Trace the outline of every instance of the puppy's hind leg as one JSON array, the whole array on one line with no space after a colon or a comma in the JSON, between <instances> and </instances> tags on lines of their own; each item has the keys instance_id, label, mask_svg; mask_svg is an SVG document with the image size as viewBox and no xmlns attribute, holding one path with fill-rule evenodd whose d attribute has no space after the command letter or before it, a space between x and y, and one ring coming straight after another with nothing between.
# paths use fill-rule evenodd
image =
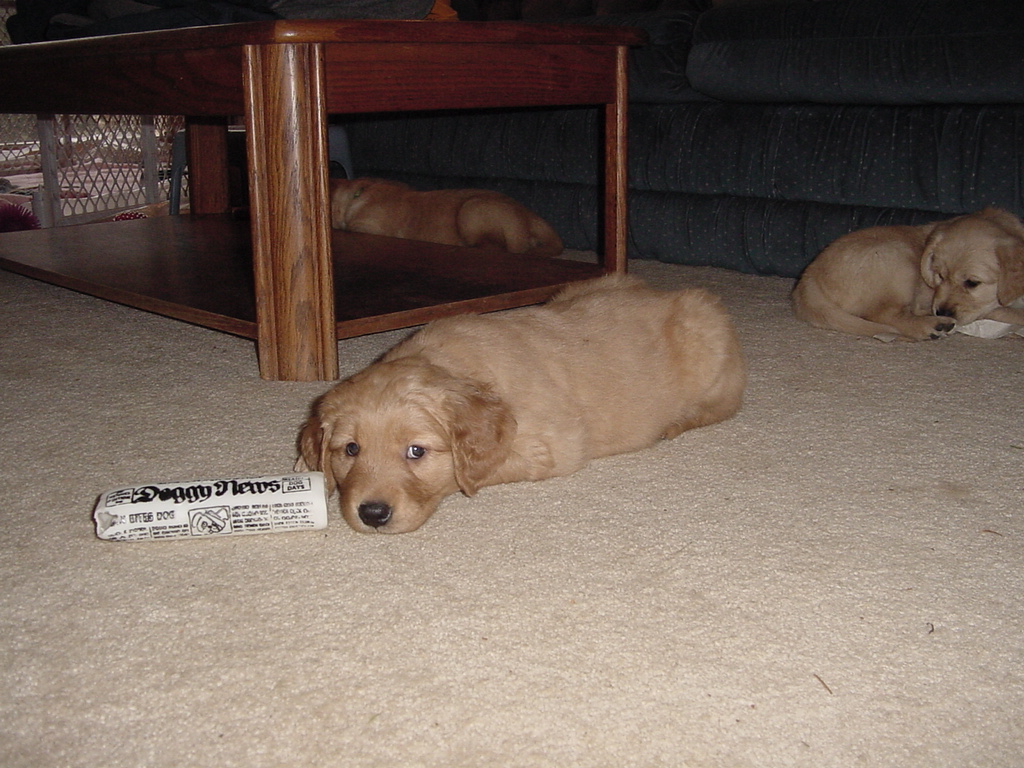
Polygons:
<instances>
[{"instance_id":1,"label":"puppy's hind leg","mask_svg":"<svg viewBox=\"0 0 1024 768\"><path fill-rule=\"evenodd\" d=\"M549 257L556 257L564 251L564 244L560 236L547 221L528 211L528 216L526 222L526 230L529 240L529 246L526 252L536 256Z\"/></svg>"},{"instance_id":2,"label":"puppy's hind leg","mask_svg":"<svg viewBox=\"0 0 1024 768\"><path fill-rule=\"evenodd\" d=\"M662 439L671 440L690 430L715 424L726 420L736 415L742 405L742 389L729 396L725 396L717 400L710 400L693 408L691 412L684 414L667 426L661 435Z\"/></svg>"},{"instance_id":3,"label":"puppy's hind leg","mask_svg":"<svg viewBox=\"0 0 1024 768\"><path fill-rule=\"evenodd\" d=\"M872 321L850 313L832 301L821 288L816 279L811 276L806 275L798 281L791 295L793 309L797 318L817 328L840 331L859 336L872 337L889 340L903 336L902 332L894 326Z\"/></svg>"},{"instance_id":4,"label":"puppy's hind leg","mask_svg":"<svg viewBox=\"0 0 1024 768\"><path fill-rule=\"evenodd\" d=\"M747 365L736 329L720 299L705 291L697 289L680 292L674 302L676 311L669 321L666 334L678 362L679 369L690 373L687 404L665 428L661 435L662 439L673 439L687 430L711 425L729 419L740 410L747 381Z\"/></svg>"},{"instance_id":5,"label":"puppy's hind leg","mask_svg":"<svg viewBox=\"0 0 1024 768\"><path fill-rule=\"evenodd\" d=\"M515 201L482 196L468 198L461 206L457 214L456 226L464 243L471 246L494 245L510 253L547 257L558 256L564 249L563 242L557 233L546 221Z\"/></svg>"}]
</instances>

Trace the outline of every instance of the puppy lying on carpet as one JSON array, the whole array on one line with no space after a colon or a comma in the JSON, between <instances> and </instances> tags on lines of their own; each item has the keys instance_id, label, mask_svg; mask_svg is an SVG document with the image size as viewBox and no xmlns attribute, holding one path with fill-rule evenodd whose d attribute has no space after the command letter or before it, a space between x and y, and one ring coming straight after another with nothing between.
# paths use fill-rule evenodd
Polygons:
<instances>
[{"instance_id":1,"label":"puppy lying on carpet","mask_svg":"<svg viewBox=\"0 0 1024 768\"><path fill-rule=\"evenodd\" d=\"M329 494L337 491L343 516L356 531L409 532L424 524L445 497L460 490L469 496L484 486L523 480L538 480L576 472L594 458L638 450L691 429L728 419L740 408L747 372L734 326L718 298L703 290L654 291L635 278L614 275L571 285L545 305L482 316L465 315L438 320L396 346L378 362L334 387L317 401L299 439L298 469L324 471Z\"/></svg>"},{"instance_id":2,"label":"puppy lying on carpet","mask_svg":"<svg viewBox=\"0 0 1024 768\"><path fill-rule=\"evenodd\" d=\"M331 179L331 206L332 226L337 229L458 246L495 246L511 253L526 253L539 256L556 256L564 250L562 240L550 224L518 202L497 192L473 189L417 191L402 183L369 178L355 180Z\"/></svg>"},{"instance_id":3,"label":"puppy lying on carpet","mask_svg":"<svg viewBox=\"0 0 1024 768\"><path fill-rule=\"evenodd\" d=\"M921 340L939 338L955 328L983 318L1016 324L1024 324L1024 312L1018 307L1024 294L1024 227L1017 217L1001 209L989 208L980 212L921 226L884 226L853 232L832 243L805 269L792 294L796 316L814 326L887 339Z\"/></svg>"}]
</instances>

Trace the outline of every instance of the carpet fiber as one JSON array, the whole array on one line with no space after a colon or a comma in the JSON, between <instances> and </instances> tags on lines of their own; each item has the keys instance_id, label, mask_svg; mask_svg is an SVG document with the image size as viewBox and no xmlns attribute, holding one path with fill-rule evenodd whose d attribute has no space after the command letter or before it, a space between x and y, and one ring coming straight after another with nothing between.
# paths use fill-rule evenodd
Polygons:
<instances>
[{"instance_id":1,"label":"carpet fiber","mask_svg":"<svg viewBox=\"0 0 1024 768\"><path fill-rule=\"evenodd\" d=\"M640 262L630 268L659 287L702 285L720 292L736 318L752 371L745 406L736 418L639 453L599 460L572 477L484 489L475 498L451 497L420 532L394 537L359 535L334 516L327 531L154 543L107 543L95 538L90 511L99 492L136 483L276 474L291 469L296 432L312 399L329 385L260 381L252 342L135 311L0 271L0 764L7 768L183 766L205 768L280 766L603 767L927 766L1021 766L1024 740L1024 340L954 337L937 342L887 344L811 329L791 317L788 280ZM344 375L355 372L406 334L400 331L340 342ZM644 371L636 371L636 396L645 397Z\"/></svg>"}]
</instances>

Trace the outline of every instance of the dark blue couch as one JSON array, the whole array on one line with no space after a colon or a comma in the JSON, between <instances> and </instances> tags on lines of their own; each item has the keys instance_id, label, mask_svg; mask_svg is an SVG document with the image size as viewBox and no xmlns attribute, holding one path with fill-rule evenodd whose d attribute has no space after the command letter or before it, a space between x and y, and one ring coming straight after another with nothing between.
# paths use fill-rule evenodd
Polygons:
<instances>
[{"instance_id":1,"label":"dark blue couch","mask_svg":"<svg viewBox=\"0 0 1024 768\"><path fill-rule=\"evenodd\" d=\"M650 33L652 44L632 53L630 128L630 256L683 264L712 265L756 273L795 276L828 243L848 231L883 223L919 223L996 205L1024 214L1024 2L1017 0L730 0L711 8L709 0L586 2L504 2L479 2L468 12L486 18L522 17L550 21L605 8L635 12L588 15L585 23L642 24ZM595 108L363 118L348 124L357 174L403 179L421 188L471 186L498 189L532 206L558 228L569 247L591 249L598 243L599 116Z\"/></svg>"}]
</instances>

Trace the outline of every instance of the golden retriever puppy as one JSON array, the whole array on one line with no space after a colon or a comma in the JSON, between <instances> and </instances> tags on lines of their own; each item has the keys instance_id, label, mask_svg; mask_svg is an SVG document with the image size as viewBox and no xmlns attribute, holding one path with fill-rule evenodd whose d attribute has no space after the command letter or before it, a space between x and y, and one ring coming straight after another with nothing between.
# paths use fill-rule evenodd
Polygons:
<instances>
[{"instance_id":1,"label":"golden retriever puppy","mask_svg":"<svg viewBox=\"0 0 1024 768\"><path fill-rule=\"evenodd\" d=\"M526 253L539 256L555 256L565 250L561 238L549 223L512 198L493 191L471 189L419 191L398 182L369 178L351 180L331 179L331 210L332 226L337 229L458 246L494 246L511 253Z\"/></svg>"},{"instance_id":2,"label":"golden retriever puppy","mask_svg":"<svg viewBox=\"0 0 1024 768\"><path fill-rule=\"evenodd\" d=\"M1024 312L1016 306L1024 295L1024 228L1018 218L1002 209L989 208L980 212L920 226L884 226L853 232L832 243L806 268L792 294L796 316L814 326L887 339L921 340L939 338L955 328L982 318L1024 324Z\"/></svg>"},{"instance_id":3,"label":"golden retriever puppy","mask_svg":"<svg viewBox=\"0 0 1024 768\"><path fill-rule=\"evenodd\" d=\"M659 292L630 277L614 275L571 285L545 305L480 316L465 315L438 320L407 339L365 370L340 383L314 403L311 416L299 435L299 469L324 471L330 494L337 492L343 518L356 530L397 533L415 530L429 518L443 498L458 491L471 495L484 486L526 480L538 480L576 472L594 458L646 448L661 439L732 417L740 407L747 371L734 326L719 299L702 289Z\"/></svg>"}]
</instances>

